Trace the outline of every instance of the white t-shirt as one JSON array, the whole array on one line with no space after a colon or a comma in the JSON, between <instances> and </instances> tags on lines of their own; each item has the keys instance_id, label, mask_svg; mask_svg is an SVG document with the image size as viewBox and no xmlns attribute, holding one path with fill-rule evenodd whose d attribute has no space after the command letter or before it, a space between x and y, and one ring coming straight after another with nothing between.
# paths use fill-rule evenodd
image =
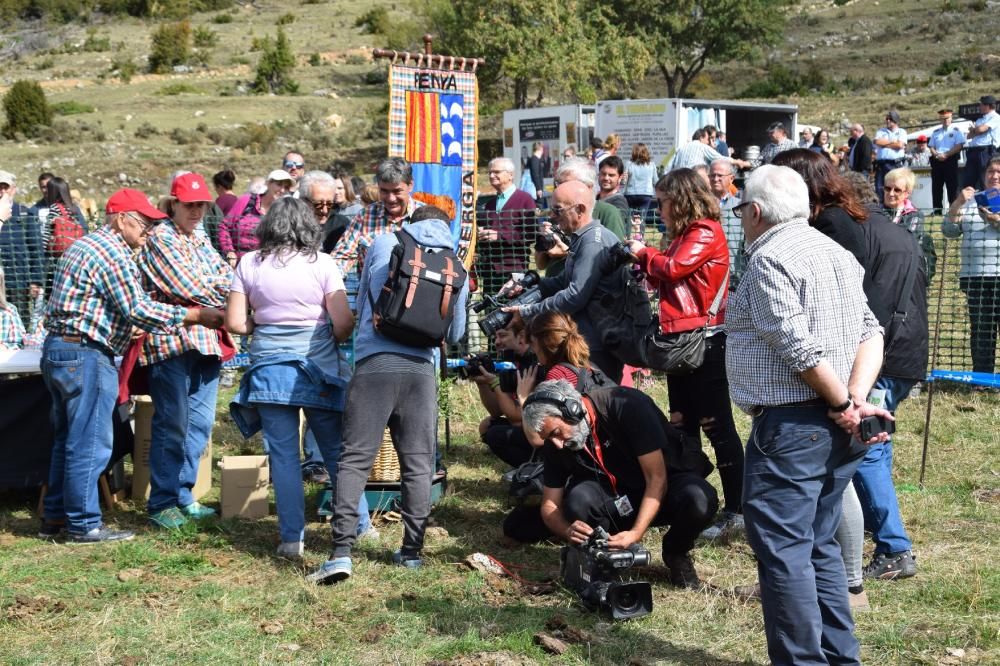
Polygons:
<instances>
[{"instance_id":1,"label":"white t-shirt","mask_svg":"<svg viewBox=\"0 0 1000 666\"><path fill-rule=\"evenodd\" d=\"M272 254L259 261L259 251L255 250L246 254L238 264L234 274L231 291L245 294L254 313L253 317L256 324L270 324L310 326L327 320L324 299L326 294L345 290L342 273L330 255L318 253L313 260L307 254L283 255L279 258Z\"/></svg>"}]
</instances>

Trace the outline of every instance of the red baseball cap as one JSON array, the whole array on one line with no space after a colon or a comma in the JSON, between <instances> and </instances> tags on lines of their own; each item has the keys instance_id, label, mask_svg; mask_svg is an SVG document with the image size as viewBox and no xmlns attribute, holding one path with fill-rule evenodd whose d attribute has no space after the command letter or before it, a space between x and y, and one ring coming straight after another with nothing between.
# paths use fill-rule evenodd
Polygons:
<instances>
[{"instance_id":1,"label":"red baseball cap","mask_svg":"<svg viewBox=\"0 0 1000 666\"><path fill-rule=\"evenodd\" d=\"M140 191L123 187L109 198L106 205L106 213L111 214L136 212L148 218L158 220L168 219L168 215L151 205L146 195Z\"/></svg>"},{"instance_id":2,"label":"red baseball cap","mask_svg":"<svg viewBox=\"0 0 1000 666\"><path fill-rule=\"evenodd\" d=\"M178 176L172 182L170 195L179 201L184 203L203 202L212 202L213 199L204 179L200 174L194 173L186 173Z\"/></svg>"},{"instance_id":3,"label":"red baseball cap","mask_svg":"<svg viewBox=\"0 0 1000 666\"><path fill-rule=\"evenodd\" d=\"M928 143L928 138L924 135L920 135L916 138L917 143Z\"/></svg>"}]
</instances>

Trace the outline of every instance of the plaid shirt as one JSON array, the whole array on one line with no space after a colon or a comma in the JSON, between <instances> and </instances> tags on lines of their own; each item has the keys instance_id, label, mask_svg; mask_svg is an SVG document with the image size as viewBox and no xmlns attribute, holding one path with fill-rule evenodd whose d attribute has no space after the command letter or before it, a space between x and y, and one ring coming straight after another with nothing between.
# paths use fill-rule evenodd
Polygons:
<instances>
[{"instance_id":1,"label":"plaid shirt","mask_svg":"<svg viewBox=\"0 0 1000 666\"><path fill-rule=\"evenodd\" d=\"M186 308L158 303L150 299L142 289L138 270L131 250L119 234L105 226L76 242L63 254L57 265L46 315L46 328L52 335L81 335L118 355L125 351L135 326L147 331L175 331L182 326Z\"/></svg>"},{"instance_id":2,"label":"plaid shirt","mask_svg":"<svg viewBox=\"0 0 1000 666\"><path fill-rule=\"evenodd\" d=\"M202 234L183 235L169 219L150 237L138 256L137 262L142 276L144 287L155 301L188 307L203 306L224 309L232 278L232 270ZM193 350L207 356L221 356L218 333L201 325L191 325L171 334L154 333L147 337L140 360L142 365L159 362Z\"/></svg>"},{"instance_id":3,"label":"plaid shirt","mask_svg":"<svg viewBox=\"0 0 1000 666\"><path fill-rule=\"evenodd\" d=\"M768 142L761 150L757 159L751 162L752 168L771 163L779 153L798 148L797 144L787 137L779 143Z\"/></svg>"},{"instance_id":4,"label":"plaid shirt","mask_svg":"<svg viewBox=\"0 0 1000 666\"><path fill-rule=\"evenodd\" d=\"M0 350L8 350L19 349L22 347L25 336L25 330L23 322L17 309L13 304L9 303L5 305L0 305Z\"/></svg>"},{"instance_id":5,"label":"plaid shirt","mask_svg":"<svg viewBox=\"0 0 1000 666\"><path fill-rule=\"evenodd\" d=\"M868 304L862 289L863 270L853 256L824 234L811 228L804 219L775 225L746 247L747 269L735 293L730 296L725 322L727 333L726 362L732 400L746 412L755 406L773 406L814 399L818 396L799 374L826 360L843 383L847 384L859 344L882 331Z\"/></svg>"},{"instance_id":6,"label":"plaid shirt","mask_svg":"<svg viewBox=\"0 0 1000 666\"><path fill-rule=\"evenodd\" d=\"M386 232L395 232L408 222L414 210L425 205L411 197L405 215L399 220L392 222L386 216L384 205L380 202L373 203L365 208L352 220L335 246L332 255L345 276L358 265L359 259L363 260L364 253L372 243L375 237Z\"/></svg>"}]
</instances>

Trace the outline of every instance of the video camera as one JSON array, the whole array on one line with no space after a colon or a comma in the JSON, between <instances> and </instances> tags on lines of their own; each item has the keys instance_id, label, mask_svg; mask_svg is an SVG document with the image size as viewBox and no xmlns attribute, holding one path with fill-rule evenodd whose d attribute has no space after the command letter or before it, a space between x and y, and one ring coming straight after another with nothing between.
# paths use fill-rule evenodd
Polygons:
<instances>
[{"instance_id":1,"label":"video camera","mask_svg":"<svg viewBox=\"0 0 1000 666\"><path fill-rule=\"evenodd\" d=\"M585 544L564 546L560 550L560 572L563 584L576 592L585 606L592 611L608 612L614 620L639 618L652 613L652 592L650 583L645 581L622 581L622 574L633 566L647 566L651 561L650 552L637 543L624 550L610 550L608 544L609 533L597 526Z\"/></svg>"},{"instance_id":2,"label":"video camera","mask_svg":"<svg viewBox=\"0 0 1000 666\"><path fill-rule=\"evenodd\" d=\"M534 271L527 271L516 283L525 290L515 297L511 297L511 289L503 289L495 296L484 294L482 301L473 306L473 311L479 313L489 307L493 308L486 316L481 318L478 323L480 328L487 337L492 339L498 330L502 329L509 325L513 317L512 313L501 311L503 306L526 305L537 303L543 299L537 287L541 277Z\"/></svg>"}]
</instances>

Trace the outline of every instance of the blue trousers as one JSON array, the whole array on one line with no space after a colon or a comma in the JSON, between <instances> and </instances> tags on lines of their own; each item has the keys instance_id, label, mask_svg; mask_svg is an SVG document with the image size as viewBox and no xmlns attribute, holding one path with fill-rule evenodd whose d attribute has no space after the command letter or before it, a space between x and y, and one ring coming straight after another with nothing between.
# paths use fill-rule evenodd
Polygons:
<instances>
[{"instance_id":1,"label":"blue trousers","mask_svg":"<svg viewBox=\"0 0 1000 666\"><path fill-rule=\"evenodd\" d=\"M196 481L199 461L210 438L215 416L216 400L221 363L218 357L203 355L196 351L189 351L181 355L150 365L150 392L154 407L149 463L151 488L147 507L150 514L174 507L184 507L193 503L192 489Z\"/></svg>"},{"instance_id":2,"label":"blue trousers","mask_svg":"<svg viewBox=\"0 0 1000 666\"><path fill-rule=\"evenodd\" d=\"M299 443L300 407L294 406L258 403L256 406L260 414L264 433L269 443L268 455L275 496L281 542L295 542L304 540L305 520L304 490L299 457ZM306 408L305 413L310 430L316 435L316 441L332 480L335 484L342 447L342 413L330 410ZM371 526L366 498L362 491L358 508L360 519L356 534L362 534Z\"/></svg>"},{"instance_id":3,"label":"blue trousers","mask_svg":"<svg viewBox=\"0 0 1000 666\"><path fill-rule=\"evenodd\" d=\"M912 544L903 525L892 475L893 448L891 439L885 443L869 446L854 476L853 482L859 498L864 516L865 529L873 534L876 553L893 553L911 550ZM916 380L880 376L874 386L886 390L884 406L887 410L894 411L899 403L907 397Z\"/></svg>"},{"instance_id":4,"label":"blue trousers","mask_svg":"<svg viewBox=\"0 0 1000 666\"><path fill-rule=\"evenodd\" d=\"M80 343L64 342L60 336L49 335L44 342L41 363L42 376L52 398L51 417L55 433L51 457L47 491L43 506L45 519L50 522L66 522L69 533L82 534L102 526L97 480L109 462L113 448L113 412L118 392L118 378L111 354L86 342Z\"/></svg>"},{"instance_id":5,"label":"blue trousers","mask_svg":"<svg viewBox=\"0 0 1000 666\"><path fill-rule=\"evenodd\" d=\"M854 625L849 606L846 574L840 548L834 536L841 518L843 494L865 450L855 442L826 416L826 407L766 407L754 419L746 451L743 503L748 539L757 558L769 658L776 666L788 664L859 664L859 644L853 633Z\"/></svg>"}]
</instances>

